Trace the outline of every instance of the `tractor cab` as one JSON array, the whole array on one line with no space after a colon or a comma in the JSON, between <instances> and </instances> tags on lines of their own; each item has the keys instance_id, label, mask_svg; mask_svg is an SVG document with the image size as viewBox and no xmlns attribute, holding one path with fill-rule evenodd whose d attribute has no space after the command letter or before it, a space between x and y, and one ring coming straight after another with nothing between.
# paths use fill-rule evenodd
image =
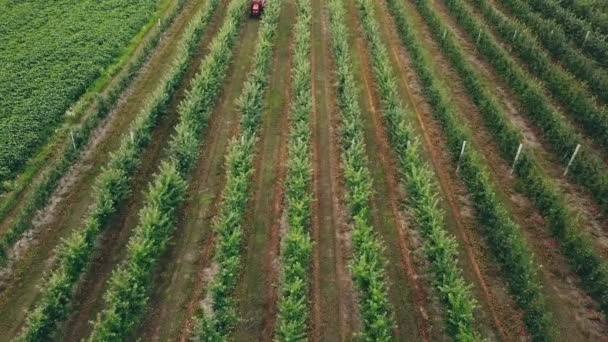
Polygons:
<instances>
[{"instance_id":1,"label":"tractor cab","mask_svg":"<svg viewBox=\"0 0 608 342\"><path fill-rule=\"evenodd\" d=\"M260 17L262 13L264 8L264 4L265 0L251 0L251 7L250 16L253 17Z\"/></svg>"}]
</instances>

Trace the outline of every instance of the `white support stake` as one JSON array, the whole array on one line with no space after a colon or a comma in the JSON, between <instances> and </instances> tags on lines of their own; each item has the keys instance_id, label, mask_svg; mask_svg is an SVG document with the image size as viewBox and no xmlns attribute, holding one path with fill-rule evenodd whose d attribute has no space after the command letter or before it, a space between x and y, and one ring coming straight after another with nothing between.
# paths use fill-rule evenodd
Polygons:
<instances>
[{"instance_id":1,"label":"white support stake","mask_svg":"<svg viewBox=\"0 0 608 342\"><path fill-rule=\"evenodd\" d=\"M461 151L458 159L456 172L458 172L460 167L460 162L464 153L465 149L467 145L467 141L465 140L462 145Z\"/></svg>"},{"instance_id":2,"label":"white support stake","mask_svg":"<svg viewBox=\"0 0 608 342\"><path fill-rule=\"evenodd\" d=\"M134 136L133 131L130 131L130 134L131 142L134 143Z\"/></svg>"},{"instance_id":3,"label":"white support stake","mask_svg":"<svg viewBox=\"0 0 608 342\"><path fill-rule=\"evenodd\" d=\"M478 45L480 40L482 31L480 29L477 39L476 44Z\"/></svg>"},{"instance_id":4,"label":"white support stake","mask_svg":"<svg viewBox=\"0 0 608 342\"><path fill-rule=\"evenodd\" d=\"M517 162L519 158L523 148L523 144L520 143L515 157L513 163L512 162L512 167L510 173L512 174L515 168Z\"/></svg>"},{"instance_id":5,"label":"white support stake","mask_svg":"<svg viewBox=\"0 0 608 342\"><path fill-rule=\"evenodd\" d=\"M70 130L71 141L73 146L74 150L76 150L76 146L74 137L73 133L74 132Z\"/></svg>"},{"instance_id":6,"label":"white support stake","mask_svg":"<svg viewBox=\"0 0 608 342\"><path fill-rule=\"evenodd\" d=\"M444 29L443 35L442 39L445 40L447 33L447 29Z\"/></svg>"},{"instance_id":7,"label":"white support stake","mask_svg":"<svg viewBox=\"0 0 608 342\"><path fill-rule=\"evenodd\" d=\"M566 176L573 161L577 155L580 149L581 145L579 144L578 143L573 154L569 161L569 162L563 174L563 176Z\"/></svg>"},{"instance_id":8,"label":"white support stake","mask_svg":"<svg viewBox=\"0 0 608 342\"><path fill-rule=\"evenodd\" d=\"M585 43L588 39L590 34L590 32L589 30L586 34L584 41Z\"/></svg>"}]
</instances>

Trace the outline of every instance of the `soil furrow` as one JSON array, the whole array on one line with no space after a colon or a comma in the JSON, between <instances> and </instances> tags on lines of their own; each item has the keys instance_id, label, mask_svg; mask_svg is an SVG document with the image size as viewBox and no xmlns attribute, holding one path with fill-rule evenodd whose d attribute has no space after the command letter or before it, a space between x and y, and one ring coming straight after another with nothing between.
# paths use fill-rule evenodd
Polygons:
<instances>
[{"instance_id":1,"label":"soil furrow","mask_svg":"<svg viewBox=\"0 0 608 342\"><path fill-rule=\"evenodd\" d=\"M578 340L594 336L602 336L604 330L597 320L601 315L598 310L598 304L589 298L584 291L580 279L571 269L566 259L559 252L556 241L552 238L542 218L531 202L516 189L516 181L510 172L510 165L500 158L500 153L491 135L485 129L479 111L468 96L461 79L454 71L431 36L427 26L412 5L408 7L418 23L418 29L421 34L421 40L433 55L436 63L434 65L445 84L449 84L453 102L462 114L462 119L468 124L473 134L473 143L482 154L496 184L500 184L496 192L510 211L515 221L521 226L541 268L542 281L545 285L544 291L549 309L554 313L554 318L559 324L562 336L568 340Z\"/></svg>"},{"instance_id":2,"label":"soil furrow","mask_svg":"<svg viewBox=\"0 0 608 342\"><path fill-rule=\"evenodd\" d=\"M191 178L186 201L179 220L176 233L169 246L167 254L161 259L160 266L156 275L152 280L156 285L151 296L150 308L137 335L144 341L164 341L173 339L188 340L193 327L190 319L198 308L199 297L208 281L208 269L212 260L214 241L212 229L212 219L215 215L225 180L224 164L226 151L230 141L238 131L239 113L236 107L236 100L242 90L248 71L253 63L252 56L256 42L258 22L246 19L233 58L233 63L228 73L218 105L211 115L209 125L203 132L205 138L201 146L201 153Z\"/></svg>"},{"instance_id":3,"label":"soil furrow","mask_svg":"<svg viewBox=\"0 0 608 342\"><path fill-rule=\"evenodd\" d=\"M415 241L410 228L410 218L405 218L400 209L401 202L403 195L400 191L394 160L389 160L391 155L389 144L382 125L379 110L379 101L372 84L373 80L367 49L357 16L356 4L352 2L347 7L348 23L351 28L351 47L355 77L359 80L363 93L362 108L367 155L373 162L369 165L373 180L374 192L371 205L373 225L386 246L385 253L388 258L387 273L390 285L389 294L395 314L396 325L395 334L399 340L444 340L442 321L437 319L442 317L426 290L430 285L427 281L426 272L421 272L422 267L420 245L419 241Z\"/></svg>"},{"instance_id":4,"label":"soil furrow","mask_svg":"<svg viewBox=\"0 0 608 342\"><path fill-rule=\"evenodd\" d=\"M198 8L204 5L205 1L194 1L186 5L184 12L177 19L131 89L125 94L118 107L94 136L93 141L82 160L63 181L60 189L48 208L38 216L35 224L36 228L26 238L19 242L20 257L9 275L5 273L6 281L0 301L0 321L2 325L0 340L8 339L16 334L23 323L27 310L34 304L40 293L39 285L43 279L44 271L53 266L56 246L76 228L80 227L91 203L91 187L95 178L101 171L102 166L106 163L109 153L118 147L119 137L127 131L131 121L137 113L147 94L154 89L163 73L157 71L164 69L173 60L175 47L179 37ZM125 224L134 223L128 220L130 208L137 207L147 179L153 172L163 146L163 141L167 140L175 120L173 113L162 117L153 134L153 138L132 187L134 193L125 204L125 208L115 215L108 225L112 227L101 240L100 253L96 255L94 263L83 289L93 284L103 283L104 276L120 258L120 252L116 249L128 239L128 231L118 228ZM104 260L103 253L112 253L113 257ZM121 239L122 243L113 239Z\"/></svg>"},{"instance_id":5,"label":"soil furrow","mask_svg":"<svg viewBox=\"0 0 608 342\"><path fill-rule=\"evenodd\" d=\"M161 160L165 157L164 153L178 118L178 106L190 87L190 81L195 75L208 51L209 44L223 18L225 10L225 4L220 4L216 15L201 40L197 51L192 58L183 80L172 100L166 115L153 135L151 147L144 153L142 169L136 174L131 197L112 220L108 223L113 229L101 238L101 250L93 261L91 271L85 277L85 282L79 289L75 301L74 310L77 314L73 315L64 326L62 340L77 341L87 337L93 328L90 322L103 308L103 295L107 287L107 283L113 271L122 260L125 254L131 231L138 223L138 214L143 205L145 200L144 196L151 179L156 171Z\"/></svg>"},{"instance_id":6,"label":"soil furrow","mask_svg":"<svg viewBox=\"0 0 608 342\"><path fill-rule=\"evenodd\" d=\"M396 80L402 92L404 101L416 116L410 119L421 135L424 151L437 176L440 187L440 195L447 219L448 227L459 241L463 256L462 265L466 276L475 286L476 297L481 300L480 323L488 336L494 339L515 340L522 328L522 322L517 317L512 301L505 292L505 284L498 274L499 270L489 259L489 251L482 238L474 228L476 224L474 219L475 211L468 199L467 190L455 176L455 168L448 153L441 129L432 118L431 110L425 101L408 56L401 46L396 31L385 6L379 3L377 10L382 34L388 47L390 56L401 76Z\"/></svg>"},{"instance_id":7,"label":"soil furrow","mask_svg":"<svg viewBox=\"0 0 608 342\"><path fill-rule=\"evenodd\" d=\"M608 155L608 148L603 147L590 136L581 125L576 122L566 108L560 103L561 99L555 97L553 93L545 86L545 82L540 79L535 73L531 71L529 64L524 61L513 49L510 43L504 39L492 28L492 24L488 25L485 18L478 8L470 1L465 1L471 10L472 16L476 18L478 22L489 29L487 33L491 35L499 46L508 53L508 54L521 68L531 81L541 86L542 93L546 101L557 113L560 121L567 127L577 134L581 142L582 147L591 151L605 161L604 165L608 167L608 158L605 156Z\"/></svg>"},{"instance_id":8,"label":"soil furrow","mask_svg":"<svg viewBox=\"0 0 608 342\"><path fill-rule=\"evenodd\" d=\"M241 279L235 293L237 302L237 313L240 318L233 335L235 341L247 341L251 340L272 341L276 311L278 271L278 259L283 196L283 184L285 173L287 138L289 119L291 76L291 51L292 29L295 22L295 5L293 1L284 0L279 21L274 54L272 72L270 76L265 108L262 117L262 126L252 181L252 200L249 204L243 225L245 232L245 246Z\"/></svg>"},{"instance_id":9,"label":"soil furrow","mask_svg":"<svg viewBox=\"0 0 608 342\"><path fill-rule=\"evenodd\" d=\"M563 176L564 166L552 152L550 146L544 141L542 132L529 121L521 111L522 105L507 85L498 77L494 73L492 68L483 57L478 55L473 43L468 39L466 34L456 23L454 18L449 15L444 3L437 1L434 6L437 12L451 28L467 55L471 63L473 63L483 75L485 80L496 90L494 94L500 99L512 124L522 131L524 138L523 145L533 150L543 169L559 186L569 208L574 209L580 216L581 226L589 231L598 247L602 252L604 256L608 256L608 219L589 191L583 187L575 183L571 178ZM496 7L496 2L492 2Z\"/></svg>"},{"instance_id":10,"label":"soil furrow","mask_svg":"<svg viewBox=\"0 0 608 342\"><path fill-rule=\"evenodd\" d=\"M4 214L0 214L0 235L4 234L22 210L38 184L42 181L46 173L54 167L62 156L63 146L70 143L70 138L65 132L61 133L63 126L57 129L59 133L50 137L46 145L41 147L39 151L30 158L19 175L15 177L16 189L0 194L0 203L3 205L10 202ZM131 53L129 57L118 72L116 72L98 94L106 96L114 89L118 89L117 85L129 71L135 59L141 54L145 46L157 32L157 27L148 30L136 48ZM77 114L75 118L68 118L63 125L70 125L84 122L88 116L92 115L98 105L91 97L92 93L85 93L72 104L71 110ZM165 5L159 1L159 8L164 6L163 15L158 19L163 20L176 10L177 1L171 1L171 5ZM181 11L176 14L172 26L179 26L178 22ZM161 36L167 36L172 29L169 26ZM159 41L157 49L162 45ZM145 63L141 69L145 71ZM127 88L124 93L129 93ZM130 81L134 84L135 80Z\"/></svg>"},{"instance_id":11,"label":"soil furrow","mask_svg":"<svg viewBox=\"0 0 608 342\"><path fill-rule=\"evenodd\" d=\"M347 267L347 262L350 251L349 239L344 212L344 206L341 202L342 192L339 182L340 167L339 163L338 136L335 128L337 121L333 99L335 98L332 88L333 81L331 69L325 1L312 0L312 49L311 54L313 107L312 116L312 126L313 196L314 200L312 215L312 232L314 243L312 277L312 340L317 341L351 341L358 326L358 311L350 272Z\"/></svg>"}]
</instances>

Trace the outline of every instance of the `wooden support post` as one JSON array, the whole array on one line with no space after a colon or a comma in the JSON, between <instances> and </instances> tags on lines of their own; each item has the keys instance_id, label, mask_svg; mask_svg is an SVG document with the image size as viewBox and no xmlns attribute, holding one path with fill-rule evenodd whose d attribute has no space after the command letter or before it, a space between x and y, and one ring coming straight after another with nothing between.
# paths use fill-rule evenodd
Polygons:
<instances>
[{"instance_id":1,"label":"wooden support post","mask_svg":"<svg viewBox=\"0 0 608 342\"><path fill-rule=\"evenodd\" d=\"M523 144L521 143L520 143L515 157L513 163L512 162L512 167L510 173L513 174L516 164L519 158L523 148Z\"/></svg>"},{"instance_id":2,"label":"wooden support post","mask_svg":"<svg viewBox=\"0 0 608 342\"><path fill-rule=\"evenodd\" d=\"M458 172L460 167L460 162L465 151L465 149L467 145L467 141L465 140L462 145L461 150L457 163L457 167L456 172Z\"/></svg>"},{"instance_id":3,"label":"wooden support post","mask_svg":"<svg viewBox=\"0 0 608 342\"><path fill-rule=\"evenodd\" d=\"M572 163L579 152L581 145L579 144L578 143L573 154L569 161L565 170L563 174L563 176L566 176Z\"/></svg>"},{"instance_id":4,"label":"wooden support post","mask_svg":"<svg viewBox=\"0 0 608 342\"><path fill-rule=\"evenodd\" d=\"M74 137L73 132L71 129L70 132L71 140L74 150L76 150L76 146Z\"/></svg>"}]
</instances>

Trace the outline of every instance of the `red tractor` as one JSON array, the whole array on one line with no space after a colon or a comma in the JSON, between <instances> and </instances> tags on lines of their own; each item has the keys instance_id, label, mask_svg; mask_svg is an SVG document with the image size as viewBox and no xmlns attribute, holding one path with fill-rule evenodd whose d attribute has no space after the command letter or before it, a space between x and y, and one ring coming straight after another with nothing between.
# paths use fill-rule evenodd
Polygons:
<instances>
[{"instance_id":1,"label":"red tractor","mask_svg":"<svg viewBox=\"0 0 608 342\"><path fill-rule=\"evenodd\" d=\"M260 17L263 11L264 7L265 0L251 0L250 16L253 17Z\"/></svg>"}]
</instances>

